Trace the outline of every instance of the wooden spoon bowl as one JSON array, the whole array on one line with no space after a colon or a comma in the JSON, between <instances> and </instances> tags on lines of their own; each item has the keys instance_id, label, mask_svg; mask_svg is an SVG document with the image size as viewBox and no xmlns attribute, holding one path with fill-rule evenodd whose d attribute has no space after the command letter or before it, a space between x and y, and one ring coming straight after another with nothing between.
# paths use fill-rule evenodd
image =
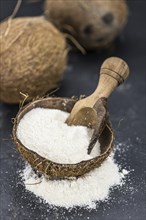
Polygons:
<instances>
[{"instance_id":1,"label":"wooden spoon bowl","mask_svg":"<svg viewBox=\"0 0 146 220\"><path fill-rule=\"evenodd\" d=\"M38 107L52 109L57 109L70 113L77 100L70 98L53 98L49 97L51 98L46 98L31 102L32 103L28 104L22 108L21 108L16 117L15 120L13 128L13 139L16 146L21 155L25 158L32 167L42 173L51 177L63 178L70 177L78 177L83 175L87 173L95 168L99 167L104 160L108 157L113 147L114 135L112 127L108 117L104 121L104 127L101 133L98 138L98 140L100 144L101 154L98 156L92 159L84 161L74 164L64 164L56 163L47 159L42 157L35 152L30 150L25 146L20 141L17 136L17 128L20 121L26 113L27 113L31 110Z\"/></svg>"}]
</instances>

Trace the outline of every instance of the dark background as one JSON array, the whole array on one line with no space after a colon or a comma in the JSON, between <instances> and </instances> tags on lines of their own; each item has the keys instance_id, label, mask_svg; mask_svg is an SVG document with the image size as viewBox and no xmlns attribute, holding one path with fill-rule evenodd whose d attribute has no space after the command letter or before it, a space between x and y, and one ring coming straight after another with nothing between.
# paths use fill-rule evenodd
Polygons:
<instances>
[{"instance_id":1,"label":"dark background","mask_svg":"<svg viewBox=\"0 0 146 220\"><path fill-rule=\"evenodd\" d=\"M120 190L116 189L111 192L111 198L109 202L101 202L97 209L89 212L85 209L74 209L70 212L64 209L58 208L55 211L48 206L41 203L35 196L30 193L25 191L21 181L18 176L18 172L24 165L22 158L16 150L10 138L12 127L11 118L14 118L20 106L0 103L0 135L1 133L0 162L1 172L0 177L1 189L0 204L0 220L38 220L73 219L78 220L85 219L96 220L94 219L105 220L142 220L146 219L145 182L145 157L146 153L145 148L145 136L146 132L145 127L145 114L146 110L145 89L145 71L146 47L145 43L146 35L146 0L129 0L128 3L130 12L128 23L122 34L111 49L103 52L91 52L84 56L79 52L71 52L67 69L60 88L55 94L57 96L68 96L84 94L89 95L95 88L97 83L99 68L104 59L111 56L118 56L126 60L130 67L131 75L124 85L120 86L109 99L108 105L113 125L115 130L116 140L116 144L122 142L121 153L116 152L116 161L124 168L131 170L125 185ZM22 2L21 6L16 16L26 16L41 15L43 2L41 1L31 4L27 0ZM0 18L1 20L12 14L16 3L14 0L0 0Z\"/></svg>"}]
</instances>

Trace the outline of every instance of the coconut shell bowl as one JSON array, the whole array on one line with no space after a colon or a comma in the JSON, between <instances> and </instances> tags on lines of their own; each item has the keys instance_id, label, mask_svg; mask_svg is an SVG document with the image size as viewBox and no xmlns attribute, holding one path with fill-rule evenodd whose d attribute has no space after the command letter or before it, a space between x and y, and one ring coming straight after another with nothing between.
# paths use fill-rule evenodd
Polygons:
<instances>
[{"instance_id":1,"label":"coconut shell bowl","mask_svg":"<svg viewBox=\"0 0 146 220\"><path fill-rule=\"evenodd\" d=\"M71 98L56 98L52 97L39 99L28 104L21 108L16 116L13 128L13 139L19 152L30 165L36 170L40 173L44 174L52 178L61 178L78 177L83 175L100 166L105 159L109 156L113 148L114 138L114 134L107 109L107 99L114 89L123 82L128 77L129 73L129 69L126 63L120 58L113 57L104 61L101 67L100 74L99 82L97 87L93 94L85 98L78 100ZM100 145L100 155L93 158L89 160L84 161L74 164L65 164L57 163L42 157L36 153L26 148L17 137L17 128L20 121L26 113L33 109L38 107L52 109L58 109L70 113L70 114L66 121L67 125L81 125L86 126L93 129L93 133L87 150L89 155L98 139Z\"/></svg>"}]
</instances>

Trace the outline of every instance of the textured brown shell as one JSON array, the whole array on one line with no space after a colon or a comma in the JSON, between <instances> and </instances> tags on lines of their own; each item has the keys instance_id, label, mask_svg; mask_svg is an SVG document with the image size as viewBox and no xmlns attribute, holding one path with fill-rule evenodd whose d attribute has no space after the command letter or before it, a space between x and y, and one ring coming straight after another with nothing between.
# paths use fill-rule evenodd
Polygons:
<instances>
[{"instance_id":1,"label":"textured brown shell","mask_svg":"<svg viewBox=\"0 0 146 220\"><path fill-rule=\"evenodd\" d=\"M120 32L124 26L127 20L128 10L125 0L103 0L105 1L99 0L76 0L72 1L64 0L60 0L54 1L46 0L44 8L44 13L47 18L56 25L59 29L64 31L73 35L82 46L87 49L92 49L101 48L106 46L114 40Z\"/></svg>"},{"instance_id":2,"label":"textured brown shell","mask_svg":"<svg viewBox=\"0 0 146 220\"><path fill-rule=\"evenodd\" d=\"M27 17L23 18L15 18L10 21L6 21L0 24L0 34L1 32L0 41L0 78L1 82L0 91L0 100L9 103L18 103L22 97L19 92L29 95L29 100L39 95L40 96L44 95L47 91L52 89L56 87L59 80L62 78L64 69L65 70L67 53L65 40L63 36L51 23L47 21L42 17Z\"/></svg>"},{"instance_id":3,"label":"textured brown shell","mask_svg":"<svg viewBox=\"0 0 146 220\"><path fill-rule=\"evenodd\" d=\"M62 110L70 113L76 101L72 99L66 98L46 98L44 99L38 100L31 103L22 108L18 113L16 117L13 129L13 138L17 148L23 157L30 163L32 167L36 169L40 172L53 177L77 177L82 175L90 171L95 168L100 166L103 161L107 158L110 153L112 149L114 138L114 136L113 131L109 122L107 120L105 126L99 138L100 146L101 150L101 154L98 156L92 159L78 163L74 164L60 164L46 159L42 157L36 153L28 149L24 146L23 145L17 137L17 127L20 121L24 115L32 109L38 107L56 109Z\"/></svg>"}]
</instances>

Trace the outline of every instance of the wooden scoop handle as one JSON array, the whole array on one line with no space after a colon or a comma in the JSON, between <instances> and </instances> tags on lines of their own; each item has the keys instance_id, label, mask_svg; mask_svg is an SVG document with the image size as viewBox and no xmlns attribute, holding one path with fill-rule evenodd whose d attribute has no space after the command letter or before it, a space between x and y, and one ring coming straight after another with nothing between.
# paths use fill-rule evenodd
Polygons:
<instances>
[{"instance_id":1,"label":"wooden scoop handle","mask_svg":"<svg viewBox=\"0 0 146 220\"><path fill-rule=\"evenodd\" d=\"M96 89L92 95L91 95L94 100L96 100L102 97L108 98L110 94L114 91L116 87L125 81L129 74L129 68L126 62L119 58L115 57L111 57L111 58L106 59L102 65L100 71L100 76L98 85Z\"/></svg>"}]
</instances>

